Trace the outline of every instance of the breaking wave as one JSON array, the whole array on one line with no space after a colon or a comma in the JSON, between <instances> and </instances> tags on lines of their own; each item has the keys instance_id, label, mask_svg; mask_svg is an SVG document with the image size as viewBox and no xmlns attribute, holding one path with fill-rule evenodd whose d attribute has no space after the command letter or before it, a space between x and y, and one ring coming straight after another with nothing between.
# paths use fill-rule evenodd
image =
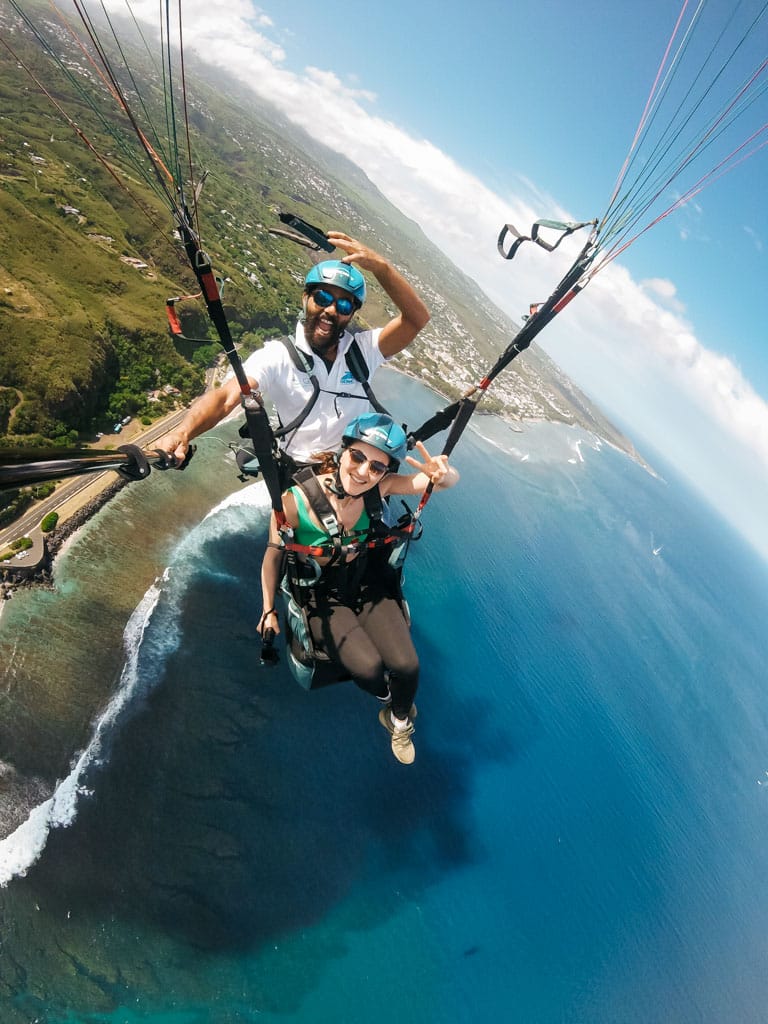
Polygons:
<instances>
[{"instance_id":1,"label":"breaking wave","mask_svg":"<svg viewBox=\"0 0 768 1024\"><path fill-rule=\"evenodd\" d=\"M253 525L255 510L261 525L265 525L269 502L264 483L256 483L230 495L208 513L198 526L180 542L174 551L171 565L148 589L128 620L123 634L124 664L116 690L95 723L90 741L73 762L69 774L58 782L52 795L32 809L25 821L0 842L0 887L5 887L12 878L25 875L43 853L51 829L69 826L75 821L79 799L92 794L93 775L108 763L111 744L121 725L139 706L161 674L160 670L167 659L178 647L178 631L175 627L184 593L192 574L199 572L204 546L215 539ZM151 671L144 671L144 666L151 666Z\"/></svg>"}]
</instances>

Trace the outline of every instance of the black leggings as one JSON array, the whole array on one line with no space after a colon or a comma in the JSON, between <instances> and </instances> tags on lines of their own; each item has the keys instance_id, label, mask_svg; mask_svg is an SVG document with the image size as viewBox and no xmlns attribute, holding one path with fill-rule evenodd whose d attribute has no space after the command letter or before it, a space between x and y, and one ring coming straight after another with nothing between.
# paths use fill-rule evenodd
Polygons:
<instances>
[{"instance_id":1,"label":"black leggings","mask_svg":"<svg viewBox=\"0 0 768 1024\"><path fill-rule=\"evenodd\" d=\"M329 655L346 669L360 688L380 698L387 696L387 679L385 673L389 672L389 687L392 697L392 707L395 717L407 718L418 686L419 661L403 611L395 599L380 592L363 590L354 608L344 603L333 593L318 594L309 609L309 625L314 641L320 643Z\"/></svg>"}]
</instances>

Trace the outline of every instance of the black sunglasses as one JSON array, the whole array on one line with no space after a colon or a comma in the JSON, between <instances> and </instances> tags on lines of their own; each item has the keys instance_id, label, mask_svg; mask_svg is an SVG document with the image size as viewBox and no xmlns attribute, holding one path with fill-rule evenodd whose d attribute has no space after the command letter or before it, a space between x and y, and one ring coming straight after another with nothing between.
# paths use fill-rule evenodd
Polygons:
<instances>
[{"instance_id":1,"label":"black sunglasses","mask_svg":"<svg viewBox=\"0 0 768 1024\"><path fill-rule=\"evenodd\" d=\"M354 300L346 297L337 297L325 290L320 288L315 290L311 293L311 297L317 306L325 308L335 304L337 313L341 316L348 316L354 311L355 307Z\"/></svg>"},{"instance_id":2,"label":"black sunglasses","mask_svg":"<svg viewBox=\"0 0 768 1024\"><path fill-rule=\"evenodd\" d=\"M369 471L376 476L381 476L389 471L390 466L375 459L368 459L362 451L353 447L347 449L353 463L357 466L361 467L367 463L369 467Z\"/></svg>"}]
</instances>

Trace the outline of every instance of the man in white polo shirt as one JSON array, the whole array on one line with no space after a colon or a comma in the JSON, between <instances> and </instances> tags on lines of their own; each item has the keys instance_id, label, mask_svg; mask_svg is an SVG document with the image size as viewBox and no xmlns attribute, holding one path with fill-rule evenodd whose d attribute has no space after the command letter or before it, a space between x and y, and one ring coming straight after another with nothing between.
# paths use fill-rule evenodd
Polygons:
<instances>
[{"instance_id":1,"label":"man in white polo shirt","mask_svg":"<svg viewBox=\"0 0 768 1024\"><path fill-rule=\"evenodd\" d=\"M304 317L297 323L294 341L296 359L284 341L270 341L245 361L244 368L254 392L264 392L273 403L281 424L285 427L302 416L316 390L310 376L315 376L319 391L306 417L279 440L282 450L295 464L307 463L314 452L337 449L347 422L371 409L364 384L355 378L346 358L354 339L368 368L369 379L380 365L408 346L429 320L429 311L412 287L385 257L341 232L328 232L328 241L345 252L344 260L328 260L314 266L306 277L303 297ZM191 440L213 427L237 407L241 400L241 391L234 376L219 389L207 392L191 406L181 424L159 441L157 446L183 462ZM372 272L399 312L383 328L351 334L347 327L365 299L365 279L358 268Z\"/></svg>"}]
</instances>

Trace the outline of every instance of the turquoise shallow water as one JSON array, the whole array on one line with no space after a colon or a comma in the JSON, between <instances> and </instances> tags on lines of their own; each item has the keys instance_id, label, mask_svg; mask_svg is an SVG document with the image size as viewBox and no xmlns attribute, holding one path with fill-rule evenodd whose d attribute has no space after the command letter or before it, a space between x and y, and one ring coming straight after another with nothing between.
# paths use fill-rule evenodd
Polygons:
<instances>
[{"instance_id":1,"label":"turquoise shallow water","mask_svg":"<svg viewBox=\"0 0 768 1024\"><path fill-rule=\"evenodd\" d=\"M3 1021L181 1024L267 1022L606 1022L763 1022L768 1001L763 872L768 792L768 719L763 691L767 568L673 478L655 479L623 456L572 430L541 424L520 433L484 417L456 450L463 483L427 507L425 536L408 559L407 586L423 668L413 769L394 763L369 698L346 684L306 695L284 669L261 669L253 639L265 510L258 491L200 521L228 489L243 497L218 442L204 443L189 472L129 487L86 530L62 563L59 593L27 598L0 620L4 659L5 747L31 775L59 784L59 806L46 815L71 824L46 832L45 821L0 845L0 853L35 863L0 892L0 1004ZM82 711L51 712L43 729L24 708L28 688L82 695ZM385 376L390 403L426 414L437 402L412 381ZM62 754L74 732L80 766ZM86 712L97 694L103 715ZM105 553L117 568L105 580Z\"/></svg>"}]
</instances>

